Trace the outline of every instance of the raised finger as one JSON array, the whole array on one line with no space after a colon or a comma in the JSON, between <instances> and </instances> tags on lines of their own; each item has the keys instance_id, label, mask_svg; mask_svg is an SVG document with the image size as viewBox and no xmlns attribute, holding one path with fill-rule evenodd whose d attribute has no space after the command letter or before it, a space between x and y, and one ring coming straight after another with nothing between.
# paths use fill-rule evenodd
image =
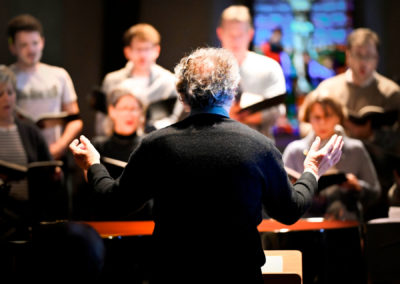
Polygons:
<instances>
[{"instance_id":1,"label":"raised finger","mask_svg":"<svg viewBox=\"0 0 400 284\"><path fill-rule=\"evenodd\" d=\"M321 150L322 153L329 154L333 151L334 144L337 138L337 136L335 133Z\"/></svg>"},{"instance_id":2,"label":"raised finger","mask_svg":"<svg viewBox=\"0 0 400 284\"><path fill-rule=\"evenodd\" d=\"M318 151L320 144L321 140L319 136L317 136L312 144L310 148L310 151Z\"/></svg>"},{"instance_id":3,"label":"raised finger","mask_svg":"<svg viewBox=\"0 0 400 284\"><path fill-rule=\"evenodd\" d=\"M337 136L334 142L334 147L333 147L335 151L337 150L341 150L343 143L343 137L341 136Z\"/></svg>"}]
</instances>

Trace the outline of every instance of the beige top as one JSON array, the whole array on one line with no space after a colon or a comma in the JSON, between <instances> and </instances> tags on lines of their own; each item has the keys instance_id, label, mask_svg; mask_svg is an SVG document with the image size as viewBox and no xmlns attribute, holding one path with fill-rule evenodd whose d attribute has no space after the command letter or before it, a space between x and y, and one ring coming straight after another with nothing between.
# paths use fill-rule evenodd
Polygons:
<instances>
[{"instance_id":1,"label":"beige top","mask_svg":"<svg viewBox=\"0 0 400 284\"><path fill-rule=\"evenodd\" d=\"M380 106L385 110L391 110L396 109L400 110L400 87L393 81L375 72L373 79L366 85L362 86L358 86L350 82L349 81L348 70L347 72L333 77L321 82L317 89L335 96L340 99L350 111L357 112L362 108L368 105Z\"/></svg>"}]
</instances>

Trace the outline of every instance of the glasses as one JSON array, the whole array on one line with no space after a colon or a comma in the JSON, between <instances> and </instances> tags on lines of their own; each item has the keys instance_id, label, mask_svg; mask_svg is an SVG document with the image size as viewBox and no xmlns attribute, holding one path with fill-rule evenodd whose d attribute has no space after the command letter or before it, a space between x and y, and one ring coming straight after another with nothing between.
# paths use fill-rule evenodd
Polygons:
<instances>
[{"instance_id":1,"label":"glasses","mask_svg":"<svg viewBox=\"0 0 400 284\"><path fill-rule=\"evenodd\" d=\"M124 114L132 114L137 115L141 113L141 110L137 109L127 108L121 107L123 108L115 108L115 110Z\"/></svg>"},{"instance_id":2,"label":"glasses","mask_svg":"<svg viewBox=\"0 0 400 284\"><path fill-rule=\"evenodd\" d=\"M357 60L358 61L364 61L371 62L377 60L378 56L375 54L362 55L357 53L350 53L352 58Z\"/></svg>"},{"instance_id":3,"label":"glasses","mask_svg":"<svg viewBox=\"0 0 400 284\"><path fill-rule=\"evenodd\" d=\"M156 45L150 45L152 46L140 47L133 47L132 50L133 51L137 53L147 53L151 52L155 49Z\"/></svg>"}]
</instances>

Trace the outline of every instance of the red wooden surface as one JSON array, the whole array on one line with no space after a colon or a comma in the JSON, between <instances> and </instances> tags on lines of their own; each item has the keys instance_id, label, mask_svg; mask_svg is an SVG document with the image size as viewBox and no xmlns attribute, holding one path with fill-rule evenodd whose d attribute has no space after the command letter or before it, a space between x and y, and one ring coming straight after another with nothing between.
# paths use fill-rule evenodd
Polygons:
<instances>
[{"instance_id":1,"label":"red wooden surface","mask_svg":"<svg viewBox=\"0 0 400 284\"><path fill-rule=\"evenodd\" d=\"M259 232L277 232L298 231L315 230L336 229L356 227L360 224L355 221L326 220L321 218L311 218L309 219L301 219L293 225L285 225L274 220L268 219L262 221L262 222L258 227ZM130 236L151 235L154 229L154 221L93 221L91 222L84 222L90 225L104 238L108 238Z\"/></svg>"}]
</instances>

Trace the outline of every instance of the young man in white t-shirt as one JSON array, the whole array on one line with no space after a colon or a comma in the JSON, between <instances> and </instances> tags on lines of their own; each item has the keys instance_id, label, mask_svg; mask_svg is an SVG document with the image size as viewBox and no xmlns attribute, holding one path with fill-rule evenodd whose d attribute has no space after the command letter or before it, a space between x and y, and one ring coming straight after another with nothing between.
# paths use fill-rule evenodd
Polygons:
<instances>
[{"instance_id":1,"label":"young man in white t-shirt","mask_svg":"<svg viewBox=\"0 0 400 284\"><path fill-rule=\"evenodd\" d=\"M78 114L79 110L77 98L72 81L70 77L65 69L40 62L45 42L42 25L35 17L27 14L23 14L15 17L10 21L8 25L9 47L11 52L16 58L16 62L10 66L17 78L17 105L24 113L29 115L34 121L44 114L57 114L61 112L65 112L69 114ZM49 146L50 151L54 159L61 159L64 155L69 144L79 133L82 129L83 124L80 119L75 119L67 123L64 128L59 126L44 128L42 131Z\"/></svg>"},{"instance_id":2,"label":"young man in white t-shirt","mask_svg":"<svg viewBox=\"0 0 400 284\"><path fill-rule=\"evenodd\" d=\"M242 92L241 97L242 101L252 97L252 100L262 100L286 93L286 88L284 75L281 66L277 62L272 59L248 50L254 35L254 30L252 24L252 19L249 10L246 6L238 5L234 5L225 9L221 15L220 24L216 30L217 34L222 46L232 52L239 64L240 68L241 81L239 86ZM242 109L238 100L233 105L230 112L231 117L256 129L265 135L273 139L272 128L280 115L285 115L285 108L283 104L263 111L248 115L238 112Z\"/></svg>"}]
</instances>

